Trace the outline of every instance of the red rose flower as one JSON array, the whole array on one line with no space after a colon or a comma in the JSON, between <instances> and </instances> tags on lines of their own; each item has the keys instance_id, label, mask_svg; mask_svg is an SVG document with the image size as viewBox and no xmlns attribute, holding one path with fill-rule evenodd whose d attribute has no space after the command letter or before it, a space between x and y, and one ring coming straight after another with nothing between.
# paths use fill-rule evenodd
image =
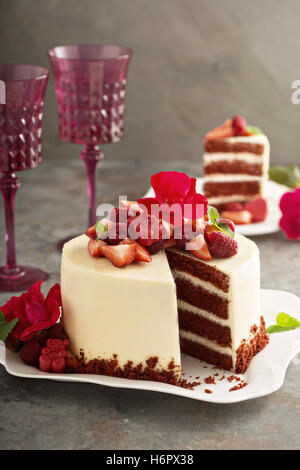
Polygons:
<instances>
[{"instance_id":1,"label":"red rose flower","mask_svg":"<svg viewBox=\"0 0 300 470\"><path fill-rule=\"evenodd\" d=\"M300 188L298 188L293 191L285 193L281 198L279 205L282 213L282 216L280 220L280 226L286 235L290 239L296 239L300 238Z\"/></svg>"},{"instance_id":2,"label":"red rose flower","mask_svg":"<svg viewBox=\"0 0 300 470\"><path fill-rule=\"evenodd\" d=\"M3 306L0 309L3 313L7 322L11 322L15 318L19 318L18 322L9 335L6 341L11 345L16 345L19 341L24 342L31 340L38 332L55 324L59 318L60 314L61 300L60 287L57 283L49 290L46 300L40 289L42 280L35 284L25 293L18 297L14 296Z\"/></svg>"},{"instance_id":3,"label":"red rose flower","mask_svg":"<svg viewBox=\"0 0 300 470\"><path fill-rule=\"evenodd\" d=\"M199 219L205 215L207 211L207 199L202 195L196 192L196 178L191 178L186 174L181 172L172 171L168 172L160 172L151 176L151 184L154 190L155 196L154 198L143 198L138 200L138 204L144 204L147 208L149 214L151 214L151 206L154 204L162 206L162 218L167 218L169 214L168 208L174 204L178 204L181 208L183 218L193 220Z\"/></svg>"}]
</instances>

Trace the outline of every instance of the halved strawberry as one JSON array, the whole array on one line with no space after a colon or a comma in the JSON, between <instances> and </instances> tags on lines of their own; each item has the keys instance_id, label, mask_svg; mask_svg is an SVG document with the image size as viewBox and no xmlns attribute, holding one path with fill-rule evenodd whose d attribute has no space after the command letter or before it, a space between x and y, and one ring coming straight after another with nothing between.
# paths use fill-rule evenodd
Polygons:
<instances>
[{"instance_id":1,"label":"halved strawberry","mask_svg":"<svg viewBox=\"0 0 300 470\"><path fill-rule=\"evenodd\" d=\"M93 239L90 239L88 244L88 248L89 254L93 257L102 257L103 255L103 254L102 250L104 246L108 246L107 245L103 240L99 240L97 241Z\"/></svg>"},{"instance_id":2,"label":"halved strawberry","mask_svg":"<svg viewBox=\"0 0 300 470\"><path fill-rule=\"evenodd\" d=\"M125 238L120 244L121 245L136 245L136 253L134 261L151 262L152 260L150 253L142 246L137 242L136 241L129 238Z\"/></svg>"},{"instance_id":3,"label":"halved strawberry","mask_svg":"<svg viewBox=\"0 0 300 470\"><path fill-rule=\"evenodd\" d=\"M126 266L130 264L135 260L136 252L136 244L131 244L123 245L119 245L111 246L106 246L102 248L102 253L103 251L104 256L112 262L114 266L121 268Z\"/></svg>"},{"instance_id":4,"label":"halved strawberry","mask_svg":"<svg viewBox=\"0 0 300 470\"><path fill-rule=\"evenodd\" d=\"M205 140L209 140L220 139L228 137L232 137L234 135L234 131L232 125L232 120L228 119L221 125L215 128L211 131L206 134L205 136Z\"/></svg>"},{"instance_id":5,"label":"halved strawberry","mask_svg":"<svg viewBox=\"0 0 300 470\"><path fill-rule=\"evenodd\" d=\"M191 252L195 256L200 259L202 260L206 260L207 261L212 259L212 257L209 251L208 246L202 234L197 235L194 239L189 241L186 245L187 250Z\"/></svg>"},{"instance_id":6,"label":"halved strawberry","mask_svg":"<svg viewBox=\"0 0 300 470\"><path fill-rule=\"evenodd\" d=\"M95 225L94 225L90 227L89 227L86 232L85 234L91 239L95 240L97 237L97 233L95 229Z\"/></svg>"},{"instance_id":7,"label":"halved strawberry","mask_svg":"<svg viewBox=\"0 0 300 470\"><path fill-rule=\"evenodd\" d=\"M266 201L262 198L257 198L250 202L245 204L245 210L249 211L252 215L252 222L260 222L264 221L267 215L267 205Z\"/></svg>"},{"instance_id":8,"label":"halved strawberry","mask_svg":"<svg viewBox=\"0 0 300 470\"><path fill-rule=\"evenodd\" d=\"M205 230L205 236L206 240L210 241L209 240L210 236L212 232L218 231L218 228L213 225L208 223L207 225L206 223Z\"/></svg>"},{"instance_id":9,"label":"halved strawberry","mask_svg":"<svg viewBox=\"0 0 300 470\"><path fill-rule=\"evenodd\" d=\"M243 211L223 211L221 214L223 219L228 219L232 221L236 224L238 225L247 224L251 223L252 219L252 216L250 212L246 210L241 210Z\"/></svg>"},{"instance_id":10,"label":"halved strawberry","mask_svg":"<svg viewBox=\"0 0 300 470\"><path fill-rule=\"evenodd\" d=\"M129 217L133 216L138 215L141 213L141 209L137 202L136 201L120 200L119 202L119 206L122 208L127 208L128 210L128 215Z\"/></svg>"}]
</instances>

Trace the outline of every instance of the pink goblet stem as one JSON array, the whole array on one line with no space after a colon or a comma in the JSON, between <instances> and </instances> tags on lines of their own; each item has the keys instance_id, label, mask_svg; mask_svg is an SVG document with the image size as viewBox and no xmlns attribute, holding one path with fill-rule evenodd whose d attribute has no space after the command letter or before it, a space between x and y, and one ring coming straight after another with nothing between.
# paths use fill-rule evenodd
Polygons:
<instances>
[{"instance_id":1,"label":"pink goblet stem","mask_svg":"<svg viewBox=\"0 0 300 470\"><path fill-rule=\"evenodd\" d=\"M89 204L89 227L96 223L96 189L98 166L99 162L104 158L104 154L98 145L93 145L89 144L81 153L81 158L84 162L86 167L87 179L87 192Z\"/></svg>"},{"instance_id":2,"label":"pink goblet stem","mask_svg":"<svg viewBox=\"0 0 300 470\"><path fill-rule=\"evenodd\" d=\"M14 202L16 191L21 187L21 183L18 177L13 173L4 173L3 177L0 180L0 189L2 193L4 201L5 210L6 232L5 236L6 244L6 263L5 267L10 274L13 274L13 272L17 273L21 270L16 265L15 245L14 222Z\"/></svg>"}]
</instances>

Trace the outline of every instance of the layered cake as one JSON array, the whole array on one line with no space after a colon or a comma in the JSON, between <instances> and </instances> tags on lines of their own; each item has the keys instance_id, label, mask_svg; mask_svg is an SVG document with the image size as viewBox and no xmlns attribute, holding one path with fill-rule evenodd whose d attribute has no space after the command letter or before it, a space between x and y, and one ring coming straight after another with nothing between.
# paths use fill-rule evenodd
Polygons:
<instances>
[{"instance_id":1,"label":"layered cake","mask_svg":"<svg viewBox=\"0 0 300 470\"><path fill-rule=\"evenodd\" d=\"M233 119L228 119L225 123L206 134L204 144L205 152L203 156L204 180L204 193L210 204L217 206L221 211L234 212L246 211L242 214L238 214L235 222L242 223L258 222L265 219L267 212L265 197L265 184L268 178L270 146L268 138L257 127L248 126L244 118L236 115Z\"/></svg>"},{"instance_id":2,"label":"layered cake","mask_svg":"<svg viewBox=\"0 0 300 470\"><path fill-rule=\"evenodd\" d=\"M72 240L64 245L61 269L61 286L64 327L69 338L71 351L78 359L77 373L98 373L122 377L154 380L175 383L181 378L181 353L186 353L224 369L245 373L253 356L267 345L268 339L260 309L260 270L258 249L254 243L243 236L235 234L234 224L221 218L215 209L207 205L205 198L195 192L195 179L181 173L165 172L151 177L156 196L113 209L113 218L101 220L85 234ZM199 220L174 217L167 221L164 212L161 219L157 219L159 229L156 234L152 225L145 226L146 221L154 219L153 213L145 213L145 208L163 204L163 200L170 205L176 201L182 208L185 203L201 206ZM190 229L192 223L193 231L186 230L178 237L178 227ZM124 223L121 219L121 212L125 213L127 220L124 234ZM136 239L130 227L133 223L138 231ZM164 182L164 189L157 187L157 181ZM135 206L135 216L129 209Z\"/></svg>"}]
</instances>

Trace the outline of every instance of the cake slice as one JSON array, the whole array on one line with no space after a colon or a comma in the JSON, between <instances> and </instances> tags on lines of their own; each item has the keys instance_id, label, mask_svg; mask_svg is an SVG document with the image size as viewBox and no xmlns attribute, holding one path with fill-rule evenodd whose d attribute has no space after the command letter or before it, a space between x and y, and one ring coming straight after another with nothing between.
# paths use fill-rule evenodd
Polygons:
<instances>
[{"instance_id":1,"label":"cake slice","mask_svg":"<svg viewBox=\"0 0 300 470\"><path fill-rule=\"evenodd\" d=\"M226 132L220 137L216 129L206 135L204 145L205 152L203 156L204 180L204 194L207 198L210 204L216 205L222 208L226 208L226 204L233 202L244 203L252 200L256 198L265 198L265 183L268 177L270 146L268 138L257 128L247 126L246 122L241 116L237 116L231 120L227 120ZM236 125L240 122L240 126Z\"/></svg>"}]
</instances>

